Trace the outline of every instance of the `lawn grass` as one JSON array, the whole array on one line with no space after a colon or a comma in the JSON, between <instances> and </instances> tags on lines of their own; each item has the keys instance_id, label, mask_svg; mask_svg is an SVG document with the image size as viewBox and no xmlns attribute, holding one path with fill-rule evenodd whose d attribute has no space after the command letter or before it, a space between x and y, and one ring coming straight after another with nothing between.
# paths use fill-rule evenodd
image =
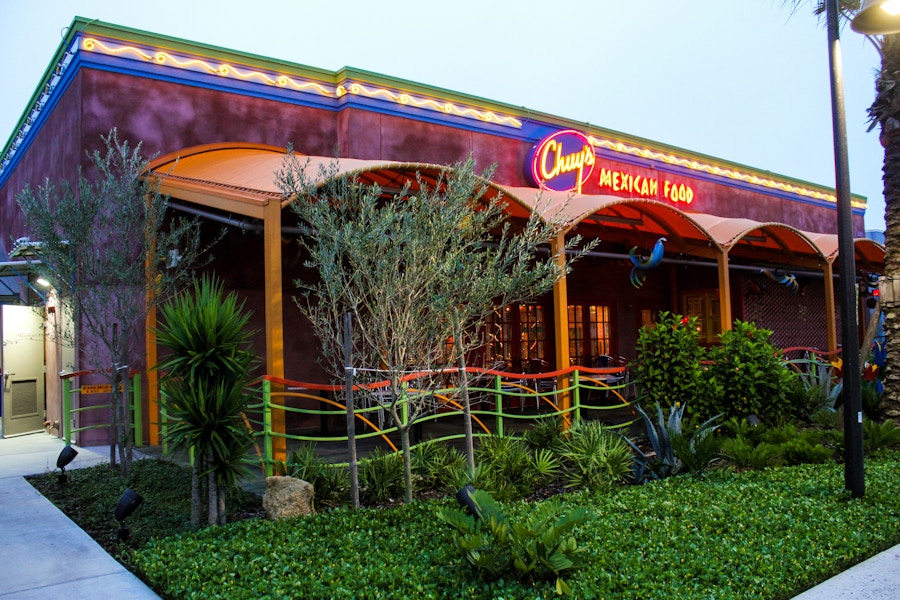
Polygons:
<instances>
[{"instance_id":1,"label":"lawn grass","mask_svg":"<svg viewBox=\"0 0 900 600\"><path fill-rule=\"evenodd\" d=\"M702 478L683 476L641 486L622 486L603 493L570 493L557 498L567 507L585 506L592 516L577 532L578 543L587 547L586 565L567 578L575 598L644 599L788 599L867 557L900 542L900 458L896 453L866 462L866 497L852 500L844 489L842 464L810 465L741 472L721 469ZM509 580L489 581L471 569L454 548L451 529L435 517L436 507L456 504L451 499L422 501L390 510L338 510L280 522L251 519L221 527L150 540L130 554L130 565L166 598L547 598L555 596L553 583L528 585ZM513 518L532 509L526 502L505 505Z\"/></svg>"}]
</instances>

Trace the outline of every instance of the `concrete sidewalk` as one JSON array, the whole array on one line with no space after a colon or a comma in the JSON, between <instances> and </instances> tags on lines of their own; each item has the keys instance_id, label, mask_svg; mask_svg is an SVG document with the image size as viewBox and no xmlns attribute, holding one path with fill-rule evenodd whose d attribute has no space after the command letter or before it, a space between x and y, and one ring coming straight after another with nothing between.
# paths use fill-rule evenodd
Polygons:
<instances>
[{"instance_id":1,"label":"concrete sidewalk","mask_svg":"<svg viewBox=\"0 0 900 600\"><path fill-rule=\"evenodd\" d=\"M34 434L0 440L0 542L3 558L0 562L0 598L41 599L52 597L79 599L159 599L158 595L109 555L90 537L27 482L22 476L56 469L56 460L64 445L62 440L46 434ZM107 462L108 457L91 449L75 447L79 454L66 470Z\"/></svg>"},{"instance_id":2,"label":"concrete sidewalk","mask_svg":"<svg viewBox=\"0 0 900 600\"><path fill-rule=\"evenodd\" d=\"M63 440L44 434L35 434L0 440L0 538L4 559L0 561L0 598L39 599L55 596L76 599L126 598L130 600L158 599L157 595L110 556L73 522L32 487L22 476L56 470L56 460L64 445ZM900 546L896 546L797 596L794 600L900 600ZM105 449L77 448L79 454L68 469L90 466L109 460Z\"/></svg>"}]
</instances>

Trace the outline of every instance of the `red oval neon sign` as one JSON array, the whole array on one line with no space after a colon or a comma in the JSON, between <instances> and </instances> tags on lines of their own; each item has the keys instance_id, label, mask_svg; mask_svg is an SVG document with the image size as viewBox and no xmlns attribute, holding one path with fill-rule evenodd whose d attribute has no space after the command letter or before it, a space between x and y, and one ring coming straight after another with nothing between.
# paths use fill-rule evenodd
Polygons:
<instances>
[{"instance_id":1,"label":"red oval neon sign","mask_svg":"<svg viewBox=\"0 0 900 600\"><path fill-rule=\"evenodd\" d=\"M562 130L547 137L533 147L529 155L529 163L531 167L529 174L534 184L540 187L557 191L573 191L580 192L582 186L591 175L595 162L594 149L586 135L574 130Z\"/></svg>"}]
</instances>

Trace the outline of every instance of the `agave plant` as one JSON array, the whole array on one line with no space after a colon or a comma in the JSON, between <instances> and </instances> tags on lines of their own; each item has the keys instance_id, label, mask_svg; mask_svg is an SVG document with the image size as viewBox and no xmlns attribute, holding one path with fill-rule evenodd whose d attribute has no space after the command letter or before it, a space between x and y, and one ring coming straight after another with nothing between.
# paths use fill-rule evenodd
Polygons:
<instances>
[{"instance_id":1,"label":"agave plant","mask_svg":"<svg viewBox=\"0 0 900 600\"><path fill-rule=\"evenodd\" d=\"M634 405L644 423L648 439L653 453L646 453L630 440L626 440L638 454L637 465L634 475L635 481L643 481L649 479L660 479L675 475L682 471L686 463L693 469L700 469L703 461L697 459L701 453L706 454L710 447L708 441L719 425L714 423L723 415L715 415L698 426L689 436L684 433L683 426L686 403L677 404L669 409L669 415L667 419L660 405L656 403L656 420L655 424L639 405Z\"/></svg>"}]
</instances>

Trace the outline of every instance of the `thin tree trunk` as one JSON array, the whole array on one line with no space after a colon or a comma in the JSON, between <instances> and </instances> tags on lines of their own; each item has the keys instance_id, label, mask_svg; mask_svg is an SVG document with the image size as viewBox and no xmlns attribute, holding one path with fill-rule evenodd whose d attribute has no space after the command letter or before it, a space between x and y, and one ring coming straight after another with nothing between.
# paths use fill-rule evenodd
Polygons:
<instances>
[{"instance_id":1,"label":"thin tree trunk","mask_svg":"<svg viewBox=\"0 0 900 600\"><path fill-rule=\"evenodd\" d=\"M110 467L117 467L117 454L120 430L119 421L119 407L117 385L117 378L114 364L113 371L111 397L112 406L111 411L110 452Z\"/></svg>"},{"instance_id":2,"label":"thin tree trunk","mask_svg":"<svg viewBox=\"0 0 900 600\"><path fill-rule=\"evenodd\" d=\"M351 490L351 501L354 509L360 509L357 447L355 431L355 403L353 390L354 378L354 370L352 366L352 316L349 312L344 314L343 320L344 334L345 390L346 419L349 455L349 470Z\"/></svg>"},{"instance_id":3,"label":"thin tree trunk","mask_svg":"<svg viewBox=\"0 0 900 600\"><path fill-rule=\"evenodd\" d=\"M218 502L217 511L218 515L217 522L218 525L225 525L227 521L226 500L226 488L218 486Z\"/></svg>"},{"instance_id":4,"label":"thin tree trunk","mask_svg":"<svg viewBox=\"0 0 900 600\"><path fill-rule=\"evenodd\" d=\"M208 521L207 519L208 525L213 526L217 524L218 518L218 488L215 471L212 468L207 475L208 499ZM213 464L211 452L209 458L209 465Z\"/></svg>"},{"instance_id":5,"label":"thin tree trunk","mask_svg":"<svg viewBox=\"0 0 900 600\"><path fill-rule=\"evenodd\" d=\"M118 361L121 369L119 376L122 390L121 395L123 410L123 421L122 426L124 434L124 453L122 456L122 465L123 473L126 477L130 474L133 460L133 449L134 431L132 427L132 406L128 383L128 367L126 363L127 355L123 351ZM123 347L127 347L127 343L123 342Z\"/></svg>"},{"instance_id":6,"label":"thin tree trunk","mask_svg":"<svg viewBox=\"0 0 900 600\"><path fill-rule=\"evenodd\" d=\"M464 419L465 447L467 466L470 473L474 472L475 465L474 456L474 439L472 423L471 405L468 387L468 376L466 370L466 361L462 341L462 332L458 317L455 313L453 319L453 331L455 351L459 378L459 386L463 407Z\"/></svg>"},{"instance_id":7,"label":"thin tree trunk","mask_svg":"<svg viewBox=\"0 0 900 600\"><path fill-rule=\"evenodd\" d=\"M200 475L201 471L201 458L195 454L194 461L192 467L191 492L192 501L191 512L191 522L192 528L196 529L200 527L202 499L202 488Z\"/></svg>"},{"instance_id":8,"label":"thin tree trunk","mask_svg":"<svg viewBox=\"0 0 900 600\"><path fill-rule=\"evenodd\" d=\"M411 467L410 440L410 424L408 423L398 428L401 438L401 447L403 455L404 467L405 497L405 503L412 503L412 495L413 489Z\"/></svg>"}]
</instances>

